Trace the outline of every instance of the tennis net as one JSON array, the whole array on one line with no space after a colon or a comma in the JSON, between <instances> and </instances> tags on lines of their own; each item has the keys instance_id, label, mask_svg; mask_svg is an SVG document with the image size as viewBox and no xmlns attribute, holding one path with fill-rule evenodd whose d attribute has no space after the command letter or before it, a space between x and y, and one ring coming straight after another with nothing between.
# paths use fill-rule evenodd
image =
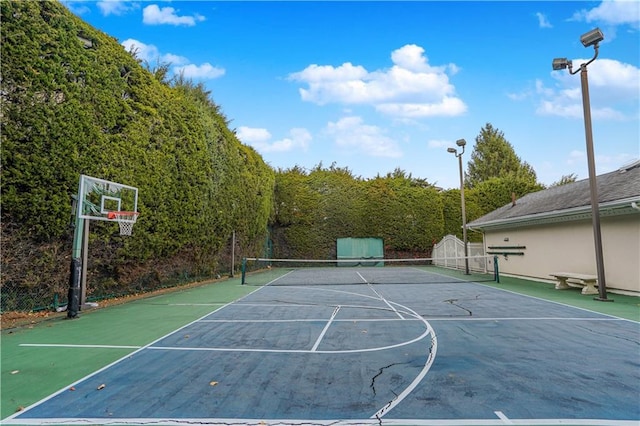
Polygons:
<instances>
[{"instance_id":1,"label":"tennis net","mask_svg":"<svg viewBox=\"0 0 640 426\"><path fill-rule=\"evenodd\" d=\"M466 274L466 265L465 258L439 259L427 258L393 259L381 258L337 259L330 260L320 259L287 259L245 258L242 262L242 284L261 286L265 285L282 286L380 284L425 284L469 281L474 282L499 281L495 256L468 256L469 274Z\"/></svg>"}]
</instances>

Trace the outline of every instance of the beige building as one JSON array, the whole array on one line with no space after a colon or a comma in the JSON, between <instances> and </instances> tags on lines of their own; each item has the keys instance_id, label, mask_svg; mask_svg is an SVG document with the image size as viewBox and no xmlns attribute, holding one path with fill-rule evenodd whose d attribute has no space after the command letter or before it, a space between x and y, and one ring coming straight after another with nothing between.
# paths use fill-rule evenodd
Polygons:
<instances>
[{"instance_id":1,"label":"beige building","mask_svg":"<svg viewBox=\"0 0 640 426\"><path fill-rule=\"evenodd\" d=\"M468 224L469 228L483 233L486 253L497 255L500 273L537 279L553 280L550 274L560 271L581 274L597 275L593 225L592 220L589 181L585 179L577 182L548 189L526 195ZM617 170L597 177L604 269L607 290L629 292L640 295L640 160Z\"/></svg>"}]
</instances>

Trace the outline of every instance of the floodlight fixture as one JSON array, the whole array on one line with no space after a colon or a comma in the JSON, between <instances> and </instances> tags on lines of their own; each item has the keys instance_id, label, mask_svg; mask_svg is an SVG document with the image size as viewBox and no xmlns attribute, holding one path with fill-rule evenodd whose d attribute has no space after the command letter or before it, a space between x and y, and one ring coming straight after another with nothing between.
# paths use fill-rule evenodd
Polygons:
<instances>
[{"instance_id":1,"label":"floodlight fixture","mask_svg":"<svg viewBox=\"0 0 640 426\"><path fill-rule=\"evenodd\" d=\"M552 64L553 70L562 70L567 68L567 67L571 68L572 62L573 61L566 59L568 58L554 58Z\"/></svg>"},{"instance_id":2,"label":"floodlight fixture","mask_svg":"<svg viewBox=\"0 0 640 426\"><path fill-rule=\"evenodd\" d=\"M457 150L454 148L449 148L448 147L447 152L455 154L457 154Z\"/></svg>"},{"instance_id":3,"label":"floodlight fixture","mask_svg":"<svg viewBox=\"0 0 640 426\"><path fill-rule=\"evenodd\" d=\"M464 147L466 144L466 140L464 139L460 139L456 141L457 146Z\"/></svg>"},{"instance_id":4,"label":"floodlight fixture","mask_svg":"<svg viewBox=\"0 0 640 426\"><path fill-rule=\"evenodd\" d=\"M598 27L582 35L580 39L585 48L593 45L597 46L599 42L600 42L604 39L604 35Z\"/></svg>"}]
</instances>

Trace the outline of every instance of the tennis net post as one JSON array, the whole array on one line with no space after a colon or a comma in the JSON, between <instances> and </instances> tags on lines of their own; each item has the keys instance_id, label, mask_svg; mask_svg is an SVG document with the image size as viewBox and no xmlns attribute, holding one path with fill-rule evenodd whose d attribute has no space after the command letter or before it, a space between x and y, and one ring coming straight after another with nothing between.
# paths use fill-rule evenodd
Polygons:
<instances>
[{"instance_id":1,"label":"tennis net post","mask_svg":"<svg viewBox=\"0 0 640 426\"><path fill-rule=\"evenodd\" d=\"M242 260L241 267L241 285L245 285L245 279L246 271L247 259L245 256Z\"/></svg>"}]
</instances>

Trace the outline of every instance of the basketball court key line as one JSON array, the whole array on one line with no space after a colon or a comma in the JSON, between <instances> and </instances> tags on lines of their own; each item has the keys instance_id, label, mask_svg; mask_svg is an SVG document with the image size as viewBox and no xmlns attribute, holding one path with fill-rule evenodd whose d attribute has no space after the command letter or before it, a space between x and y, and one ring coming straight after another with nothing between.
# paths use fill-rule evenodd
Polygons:
<instances>
[{"instance_id":1,"label":"basketball court key line","mask_svg":"<svg viewBox=\"0 0 640 426\"><path fill-rule=\"evenodd\" d=\"M327 331L330 327L333 321L338 313L340 309L340 306L337 306L334 310L330 318L317 339L313 346L311 350L311 352L316 352L316 351Z\"/></svg>"}]
</instances>

